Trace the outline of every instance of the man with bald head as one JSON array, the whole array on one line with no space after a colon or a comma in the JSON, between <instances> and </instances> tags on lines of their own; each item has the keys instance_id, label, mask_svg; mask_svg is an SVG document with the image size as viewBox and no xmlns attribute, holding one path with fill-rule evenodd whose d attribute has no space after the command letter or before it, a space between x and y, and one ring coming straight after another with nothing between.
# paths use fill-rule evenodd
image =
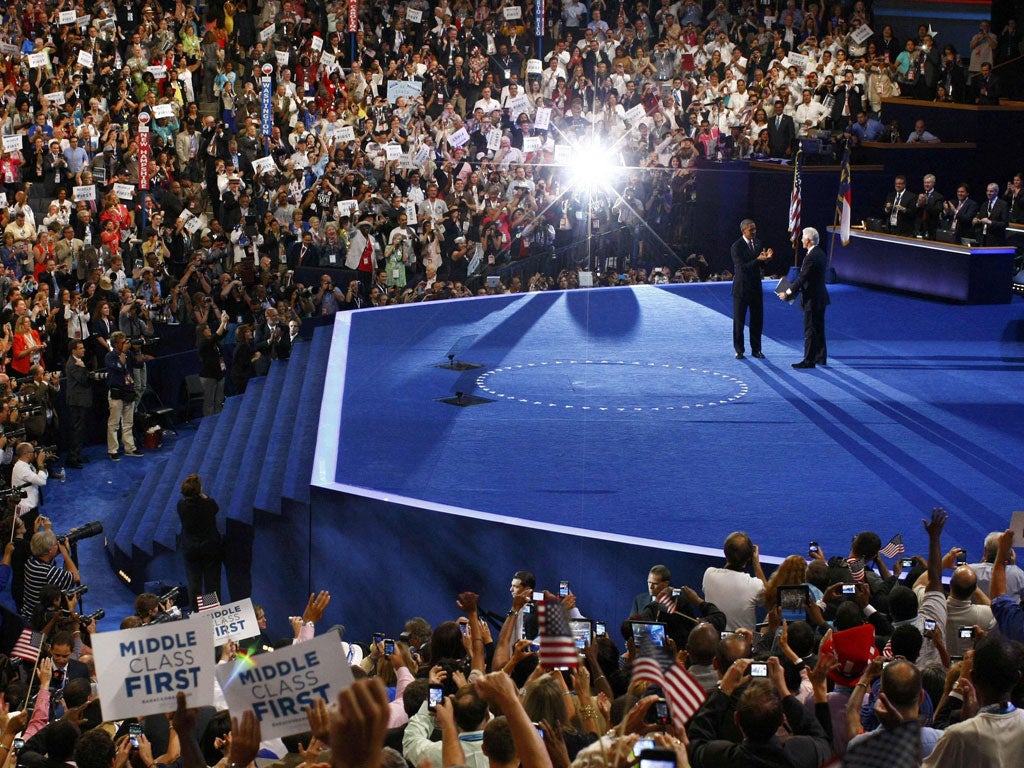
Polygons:
<instances>
[{"instance_id":1,"label":"man with bald head","mask_svg":"<svg viewBox=\"0 0 1024 768\"><path fill-rule=\"evenodd\" d=\"M974 647L974 632L965 637L961 629L978 627L987 633L996 628L996 621L989 606L987 596L977 590L978 581L974 570L968 565L963 565L954 570L950 583L950 594L947 600L947 617L945 637L948 651L951 656L962 656Z\"/></svg>"},{"instance_id":2,"label":"man with bald head","mask_svg":"<svg viewBox=\"0 0 1024 768\"><path fill-rule=\"evenodd\" d=\"M878 676L878 670L881 669L881 680L880 693L885 695L894 708L899 712L904 722L910 722L918 719L920 707L923 696L920 670L912 663L904 659L893 660L882 668L883 659L879 658L874 660L862 677L855 691L859 691L862 684L870 691L871 681ZM920 727L921 759L930 755L942 733L941 730L928 727ZM854 755L873 738L885 729L880 725L874 730L852 737L847 748L847 756ZM848 722L853 729L860 730L860 696L853 696L847 709ZM876 703L876 712L882 704Z\"/></svg>"}]
</instances>

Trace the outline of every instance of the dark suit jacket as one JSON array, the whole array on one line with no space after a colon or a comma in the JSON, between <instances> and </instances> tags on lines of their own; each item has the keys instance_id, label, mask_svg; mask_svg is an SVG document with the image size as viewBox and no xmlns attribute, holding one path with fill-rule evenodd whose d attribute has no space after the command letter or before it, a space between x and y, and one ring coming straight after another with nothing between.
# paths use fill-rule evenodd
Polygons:
<instances>
[{"instance_id":1,"label":"dark suit jacket","mask_svg":"<svg viewBox=\"0 0 1024 768\"><path fill-rule=\"evenodd\" d=\"M776 116L771 117L768 124L769 136L769 144L772 156L777 157L787 156L787 152L791 147L797 136L796 126L791 116L782 115L780 125L776 128Z\"/></svg>"},{"instance_id":2,"label":"dark suit jacket","mask_svg":"<svg viewBox=\"0 0 1024 768\"><path fill-rule=\"evenodd\" d=\"M855 84L849 91L849 112L848 119L852 121L856 120L857 114L862 110L864 90L862 86ZM838 87L834 94L834 101L832 109L832 117L835 122L842 119L847 97L847 88L845 84Z\"/></svg>"},{"instance_id":3,"label":"dark suit jacket","mask_svg":"<svg viewBox=\"0 0 1024 768\"><path fill-rule=\"evenodd\" d=\"M790 285L794 294L800 292L800 307L805 311L824 309L830 302L826 284L826 277L827 257L825 251L819 244L810 250L804 257L798 278Z\"/></svg>"},{"instance_id":4,"label":"dark suit jacket","mask_svg":"<svg viewBox=\"0 0 1024 768\"><path fill-rule=\"evenodd\" d=\"M954 209L954 213L949 223L954 232L957 239L968 237L972 235L973 221L978 212L978 204L969 198L966 198L958 213Z\"/></svg>"},{"instance_id":5,"label":"dark suit jacket","mask_svg":"<svg viewBox=\"0 0 1024 768\"><path fill-rule=\"evenodd\" d=\"M941 217L943 209L944 198L937 190L933 190L931 195L926 201L924 205L918 206L915 215L919 222L919 230L928 232L929 236L933 236Z\"/></svg>"},{"instance_id":6,"label":"dark suit jacket","mask_svg":"<svg viewBox=\"0 0 1024 768\"><path fill-rule=\"evenodd\" d=\"M896 234L908 236L913 234L916 211L917 193L912 192L908 189L905 189L900 200L900 204L905 210L897 212ZM890 220L891 212L891 207L896 198L896 192L892 191L886 198L886 209L883 214L884 222L888 225Z\"/></svg>"},{"instance_id":7,"label":"dark suit jacket","mask_svg":"<svg viewBox=\"0 0 1024 768\"><path fill-rule=\"evenodd\" d=\"M989 203L987 199L980 203L977 215L982 218L988 218L992 221L987 227L984 244L999 244L1004 241L1007 226L1009 222L1009 204L1003 199L997 197L989 213ZM985 225L981 225L978 230L979 237Z\"/></svg>"},{"instance_id":8,"label":"dark suit jacket","mask_svg":"<svg viewBox=\"0 0 1024 768\"><path fill-rule=\"evenodd\" d=\"M732 291L732 296L761 296L762 292L760 262L757 261L757 257L763 249L763 243L755 237L752 251L742 236L731 245L731 256L734 267L734 275Z\"/></svg>"}]
</instances>

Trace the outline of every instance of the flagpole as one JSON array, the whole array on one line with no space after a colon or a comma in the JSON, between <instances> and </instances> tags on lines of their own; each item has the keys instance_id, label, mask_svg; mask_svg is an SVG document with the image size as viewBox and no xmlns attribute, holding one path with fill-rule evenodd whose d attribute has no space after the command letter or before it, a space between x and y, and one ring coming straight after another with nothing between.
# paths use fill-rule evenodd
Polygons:
<instances>
[{"instance_id":1,"label":"flagpole","mask_svg":"<svg viewBox=\"0 0 1024 768\"><path fill-rule=\"evenodd\" d=\"M800 177L800 163L803 150L798 148L794 160L794 170L793 185L790 204L790 221L791 227L794 223L793 218L793 209L796 202L796 198L798 194L801 199L799 203L799 208L802 209L802 193ZM791 240L794 251L794 268L799 267L799 256L801 241L800 232L799 234L800 225L798 224L791 232ZM802 210L800 210L797 215L802 219Z\"/></svg>"}]
</instances>

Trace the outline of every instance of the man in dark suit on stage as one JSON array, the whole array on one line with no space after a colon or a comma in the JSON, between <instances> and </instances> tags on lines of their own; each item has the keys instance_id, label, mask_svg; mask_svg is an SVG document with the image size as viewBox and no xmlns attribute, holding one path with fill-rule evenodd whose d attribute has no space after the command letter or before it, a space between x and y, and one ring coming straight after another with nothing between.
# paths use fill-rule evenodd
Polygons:
<instances>
[{"instance_id":1,"label":"man in dark suit on stage","mask_svg":"<svg viewBox=\"0 0 1024 768\"><path fill-rule=\"evenodd\" d=\"M782 99L777 99L774 104L774 114L769 120L768 126L769 134L769 145L772 157L792 157L793 145L797 136L796 127L792 117L784 113L785 105Z\"/></svg>"},{"instance_id":2,"label":"man in dark suit on stage","mask_svg":"<svg viewBox=\"0 0 1024 768\"><path fill-rule=\"evenodd\" d=\"M993 182L987 185L987 198L980 206L974 220L976 228L976 235L981 245L986 246L1004 245L1006 229L1009 222L1009 204L999 196L999 186Z\"/></svg>"},{"instance_id":3,"label":"man in dark suit on stage","mask_svg":"<svg viewBox=\"0 0 1024 768\"><path fill-rule=\"evenodd\" d=\"M923 180L924 191L918 195L917 202L916 218L917 234L924 235L927 239L934 240L943 209L944 198L935 188L936 177L932 174L926 174Z\"/></svg>"},{"instance_id":4,"label":"man in dark suit on stage","mask_svg":"<svg viewBox=\"0 0 1024 768\"><path fill-rule=\"evenodd\" d=\"M956 242L960 243L962 239L970 237L973 229L973 221L978 211L978 204L969 198L969 188L964 182L957 186L955 201L944 201L944 216L947 220L949 228L953 231Z\"/></svg>"},{"instance_id":5,"label":"man in dark suit on stage","mask_svg":"<svg viewBox=\"0 0 1024 768\"><path fill-rule=\"evenodd\" d=\"M750 314L750 343L752 356L756 358L764 358L761 348L761 340L763 325L763 299L760 264L771 259L773 255L772 249L765 249L760 240L756 238L756 223L751 219L744 219L740 225L742 236L731 245L731 255L734 267L734 277L732 290L734 314L733 331L733 339L736 359L744 359L744 326L748 309Z\"/></svg>"},{"instance_id":6,"label":"man in dark suit on stage","mask_svg":"<svg viewBox=\"0 0 1024 768\"><path fill-rule=\"evenodd\" d=\"M805 228L802 233L803 245L807 252L802 263L798 278L783 292L776 294L783 300L788 300L797 293L801 294L800 305L804 313L805 351L803 360L791 366L798 369L810 368L827 363L827 348L825 336L825 310L830 301L826 285L827 256L824 250L819 244L819 232L813 228Z\"/></svg>"},{"instance_id":7,"label":"man in dark suit on stage","mask_svg":"<svg viewBox=\"0 0 1024 768\"><path fill-rule=\"evenodd\" d=\"M898 235L907 236L913 236L915 223L916 209L916 196L906 189L906 176L900 175L895 178L894 191L888 195L884 210L885 214L884 219L891 232Z\"/></svg>"}]
</instances>

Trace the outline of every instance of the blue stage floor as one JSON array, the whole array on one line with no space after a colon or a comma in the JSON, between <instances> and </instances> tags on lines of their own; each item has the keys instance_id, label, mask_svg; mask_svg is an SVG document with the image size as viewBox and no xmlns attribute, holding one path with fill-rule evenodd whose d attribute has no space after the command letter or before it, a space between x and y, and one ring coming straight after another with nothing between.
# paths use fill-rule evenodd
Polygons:
<instances>
[{"instance_id":1,"label":"blue stage floor","mask_svg":"<svg viewBox=\"0 0 1024 768\"><path fill-rule=\"evenodd\" d=\"M320 427L313 485L383 499L612 541L647 543L670 549L719 552L725 534L746 529L770 556L804 553L809 539L817 539L828 554L845 554L852 532L873 528L885 539L901 531L911 553L926 548L920 518L935 504L951 511L946 541L963 544L974 557L986 532L1006 527L1013 509L1024 508L1022 371L1024 363L1024 300L997 307L961 307L845 286L832 286L828 325L830 366L807 372L789 368L803 355L801 311L774 299L766 282L765 360L733 360L729 284L553 292L419 305L338 315ZM463 373L434 367L463 336L473 336L456 359L484 365ZM495 401L461 409L438 401L457 391Z\"/></svg>"}]
</instances>

